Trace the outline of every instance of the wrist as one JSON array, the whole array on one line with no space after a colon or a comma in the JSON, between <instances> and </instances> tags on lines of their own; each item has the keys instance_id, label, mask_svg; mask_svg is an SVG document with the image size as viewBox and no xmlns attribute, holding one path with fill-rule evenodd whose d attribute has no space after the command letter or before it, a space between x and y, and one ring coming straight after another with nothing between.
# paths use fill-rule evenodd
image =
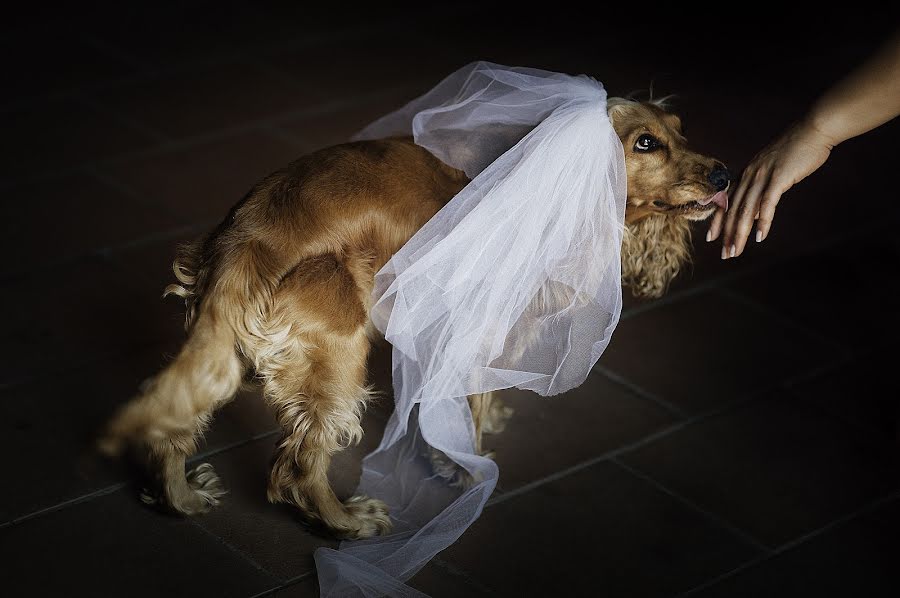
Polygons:
<instances>
[{"instance_id":1,"label":"wrist","mask_svg":"<svg viewBox=\"0 0 900 598\"><path fill-rule=\"evenodd\" d=\"M818 140L830 150L845 140L846 136L841 134L840 119L818 106L814 106L803 122L803 127L808 131L811 136Z\"/></svg>"}]
</instances>

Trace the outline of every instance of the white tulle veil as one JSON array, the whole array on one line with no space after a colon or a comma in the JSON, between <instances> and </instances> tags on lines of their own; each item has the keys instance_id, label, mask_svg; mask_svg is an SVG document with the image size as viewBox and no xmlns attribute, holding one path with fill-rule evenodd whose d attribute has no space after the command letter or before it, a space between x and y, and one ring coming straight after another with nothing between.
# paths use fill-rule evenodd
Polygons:
<instances>
[{"instance_id":1,"label":"white tulle veil","mask_svg":"<svg viewBox=\"0 0 900 598\"><path fill-rule=\"evenodd\" d=\"M621 310L620 255L623 231L626 180L623 150L606 113L606 90L593 78L478 62L456 71L429 92L364 129L356 139L409 135L448 165L464 170L472 180L394 255L376 276L372 320L393 346L394 411L379 447L364 460L359 492L387 502L395 529L388 536L343 543L339 550L319 549L315 554L322 596L423 596L404 583L475 521L498 483L496 463L474 452L474 427L466 396L512 386L550 396L580 385L609 342ZM427 447L441 450L477 482L465 491L451 486L432 471Z\"/></svg>"}]
</instances>

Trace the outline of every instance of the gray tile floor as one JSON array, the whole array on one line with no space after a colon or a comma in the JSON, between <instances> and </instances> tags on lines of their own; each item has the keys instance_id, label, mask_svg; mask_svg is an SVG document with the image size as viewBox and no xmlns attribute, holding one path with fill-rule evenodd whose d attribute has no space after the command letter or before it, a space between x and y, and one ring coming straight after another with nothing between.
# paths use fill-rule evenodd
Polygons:
<instances>
[{"instance_id":1,"label":"gray tile floor","mask_svg":"<svg viewBox=\"0 0 900 598\"><path fill-rule=\"evenodd\" d=\"M314 596L317 592L311 552L336 543L308 532L291 509L265 502L266 467L278 431L259 392L246 392L219 413L196 461L212 461L231 490L220 509L187 521L148 510L137 498L139 476L128 465L100 460L90 451L92 436L114 408L178 348L182 335L178 302L160 300L176 245L213 226L257 179L307 151L341 141L364 124L428 88L454 67L476 58L594 74L616 95L649 86L680 95L675 105L695 146L740 167L826 85L872 48L887 26L831 19L829 35L809 31L761 49L748 25L711 51L698 21L670 34L662 17L595 36L587 24L574 35L528 36L532 24L507 20L502 27L472 25L473 6L452 17L434 11L426 22L381 8L341 16L270 2L197 3L46 16L0 26L10 92L0 103L4 139L0 186L6 208L0 304L7 315L0 372L0 571L0 596ZM698 228L695 264L661 301L629 300L610 348L584 386L552 400L510 390L505 400L517 410L505 433L487 440L501 469L500 486L480 520L411 582L433 596L893 596L900 593L900 424L893 354L898 331L896 193L886 181L896 167L896 123L839 147L826 167L782 202L771 239L724 264ZM331 473L340 492L352 492L362 456L377 443L389 406L382 404L368 411L363 444L338 457ZM377 388L390 389L389 353L381 345L369 368ZM648 27L668 49L642 46Z\"/></svg>"}]
</instances>

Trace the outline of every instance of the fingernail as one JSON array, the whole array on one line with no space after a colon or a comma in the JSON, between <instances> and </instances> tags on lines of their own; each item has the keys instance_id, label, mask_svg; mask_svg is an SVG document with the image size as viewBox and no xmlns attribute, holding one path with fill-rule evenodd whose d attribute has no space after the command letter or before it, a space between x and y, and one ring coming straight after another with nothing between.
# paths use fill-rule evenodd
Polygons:
<instances>
[{"instance_id":1,"label":"fingernail","mask_svg":"<svg viewBox=\"0 0 900 598\"><path fill-rule=\"evenodd\" d=\"M725 247L723 246L721 254L721 259L723 260L727 259L727 252Z\"/></svg>"},{"instance_id":2,"label":"fingernail","mask_svg":"<svg viewBox=\"0 0 900 598\"><path fill-rule=\"evenodd\" d=\"M763 240L763 234L761 230L757 230L756 233L756 242L759 243Z\"/></svg>"},{"instance_id":3,"label":"fingernail","mask_svg":"<svg viewBox=\"0 0 900 598\"><path fill-rule=\"evenodd\" d=\"M708 230L706 236L706 242L710 242L712 239L712 231L710 230Z\"/></svg>"},{"instance_id":4,"label":"fingernail","mask_svg":"<svg viewBox=\"0 0 900 598\"><path fill-rule=\"evenodd\" d=\"M735 257L736 251L736 245L733 244L731 247L730 253L730 257Z\"/></svg>"}]
</instances>

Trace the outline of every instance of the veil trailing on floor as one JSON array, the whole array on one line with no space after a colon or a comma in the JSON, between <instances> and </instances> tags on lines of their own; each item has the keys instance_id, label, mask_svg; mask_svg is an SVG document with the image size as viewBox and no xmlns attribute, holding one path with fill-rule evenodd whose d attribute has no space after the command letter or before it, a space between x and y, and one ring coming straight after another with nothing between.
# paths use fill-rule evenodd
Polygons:
<instances>
[{"instance_id":1,"label":"veil trailing on floor","mask_svg":"<svg viewBox=\"0 0 900 598\"><path fill-rule=\"evenodd\" d=\"M493 461L475 453L474 424L466 396L513 386L551 396L581 385L609 342L621 311L620 254L624 224L626 180L623 150L607 116L605 89L592 78L478 62L460 69L423 96L365 128L356 139L370 139L413 134L415 142L473 179L393 256L376 276L371 318L392 345L395 409L379 447L365 459L358 493L386 501L395 530L388 536L342 543L339 550L320 548L315 554L322 596L423 596L404 583L439 552L450 545L477 519L496 485L499 470ZM428 447L441 451L475 480L467 490L457 489L432 471Z\"/></svg>"}]
</instances>

